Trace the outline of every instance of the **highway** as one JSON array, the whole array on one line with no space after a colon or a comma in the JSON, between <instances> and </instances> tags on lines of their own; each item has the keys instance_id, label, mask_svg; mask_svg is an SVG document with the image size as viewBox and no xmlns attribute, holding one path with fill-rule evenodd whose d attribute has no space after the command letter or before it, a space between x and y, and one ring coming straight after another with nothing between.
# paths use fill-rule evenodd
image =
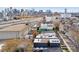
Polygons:
<instances>
[{"instance_id":1,"label":"highway","mask_svg":"<svg viewBox=\"0 0 79 59\"><path fill-rule=\"evenodd\" d=\"M19 22L23 23L32 22L38 21L42 21L42 17L38 18L34 18L26 19L22 19L14 20L16 19L5 21L1 21L0 24L1 25L13 23L21 23Z\"/></svg>"},{"instance_id":2,"label":"highway","mask_svg":"<svg viewBox=\"0 0 79 59\"><path fill-rule=\"evenodd\" d=\"M23 19L25 20L16 20L6 21L0 22L0 29L10 26L18 24L26 24L27 23L33 26L36 22L37 23L38 20L39 22L39 18L37 21L37 19L31 20L27 20Z\"/></svg>"}]
</instances>

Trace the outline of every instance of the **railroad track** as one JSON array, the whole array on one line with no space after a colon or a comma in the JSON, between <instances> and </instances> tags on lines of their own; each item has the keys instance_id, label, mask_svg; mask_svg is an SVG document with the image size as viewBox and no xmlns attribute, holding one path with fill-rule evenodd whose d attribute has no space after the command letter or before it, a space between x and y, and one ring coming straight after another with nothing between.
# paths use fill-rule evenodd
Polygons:
<instances>
[{"instance_id":1,"label":"railroad track","mask_svg":"<svg viewBox=\"0 0 79 59\"><path fill-rule=\"evenodd\" d=\"M57 35L60 40L60 45L63 52L72 52L72 50L65 40L62 36L62 34L61 34L58 32L57 31Z\"/></svg>"}]
</instances>

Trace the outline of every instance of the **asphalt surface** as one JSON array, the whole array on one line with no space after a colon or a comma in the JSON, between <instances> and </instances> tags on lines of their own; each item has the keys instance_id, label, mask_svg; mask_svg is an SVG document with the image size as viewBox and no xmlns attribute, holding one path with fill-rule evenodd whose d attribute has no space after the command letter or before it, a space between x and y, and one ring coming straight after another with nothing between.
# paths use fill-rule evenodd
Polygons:
<instances>
[{"instance_id":1,"label":"asphalt surface","mask_svg":"<svg viewBox=\"0 0 79 59\"><path fill-rule=\"evenodd\" d=\"M62 52L61 48L57 47L59 48L48 48L47 50L43 50L43 52Z\"/></svg>"}]
</instances>

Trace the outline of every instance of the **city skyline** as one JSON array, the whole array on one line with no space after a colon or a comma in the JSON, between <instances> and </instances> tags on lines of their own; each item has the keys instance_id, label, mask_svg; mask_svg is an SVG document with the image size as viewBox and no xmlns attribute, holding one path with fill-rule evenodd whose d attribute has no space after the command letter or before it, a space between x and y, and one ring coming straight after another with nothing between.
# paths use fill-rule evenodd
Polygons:
<instances>
[{"instance_id":1,"label":"city skyline","mask_svg":"<svg viewBox=\"0 0 79 59\"><path fill-rule=\"evenodd\" d=\"M18 9L19 10L23 9L26 10L24 9L31 10L33 9L37 11L41 10L46 11L47 10L51 10L53 12L65 12L64 9L66 8L67 10L67 12L79 12L79 7L17 7L13 7L13 9ZM0 12L3 10L5 10L5 8L10 8L8 7L0 7Z\"/></svg>"}]
</instances>

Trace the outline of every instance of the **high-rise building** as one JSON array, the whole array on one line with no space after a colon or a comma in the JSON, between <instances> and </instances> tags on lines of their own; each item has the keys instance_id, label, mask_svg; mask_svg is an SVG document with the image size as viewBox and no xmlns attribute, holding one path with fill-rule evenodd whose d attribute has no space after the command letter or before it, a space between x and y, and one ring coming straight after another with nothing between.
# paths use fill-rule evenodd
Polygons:
<instances>
[{"instance_id":1,"label":"high-rise building","mask_svg":"<svg viewBox=\"0 0 79 59\"><path fill-rule=\"evenodd\" d=\"M65 7L65 14L67 14L67 9Z\"/></svg>"},{"instance_id":2,"label":"high-rise building","mask_svg":"<svg viewBox=\"0 0 79 59\"><path fill-rule=\"evenodd\" d=\"M0 12L0 21L4 20L1 18L3 18L3 14L4 13Z\"/></svg>"},{"instance_id":3,"label":"high-rise building","mask_svg":"<svg viewBox=\"0 0 79 59\"><path fill-rule=\"evenodd\" d=\"M43 11L44 10L39 10L39 13L42 13Z\"/></svg>"}]
</instances>

